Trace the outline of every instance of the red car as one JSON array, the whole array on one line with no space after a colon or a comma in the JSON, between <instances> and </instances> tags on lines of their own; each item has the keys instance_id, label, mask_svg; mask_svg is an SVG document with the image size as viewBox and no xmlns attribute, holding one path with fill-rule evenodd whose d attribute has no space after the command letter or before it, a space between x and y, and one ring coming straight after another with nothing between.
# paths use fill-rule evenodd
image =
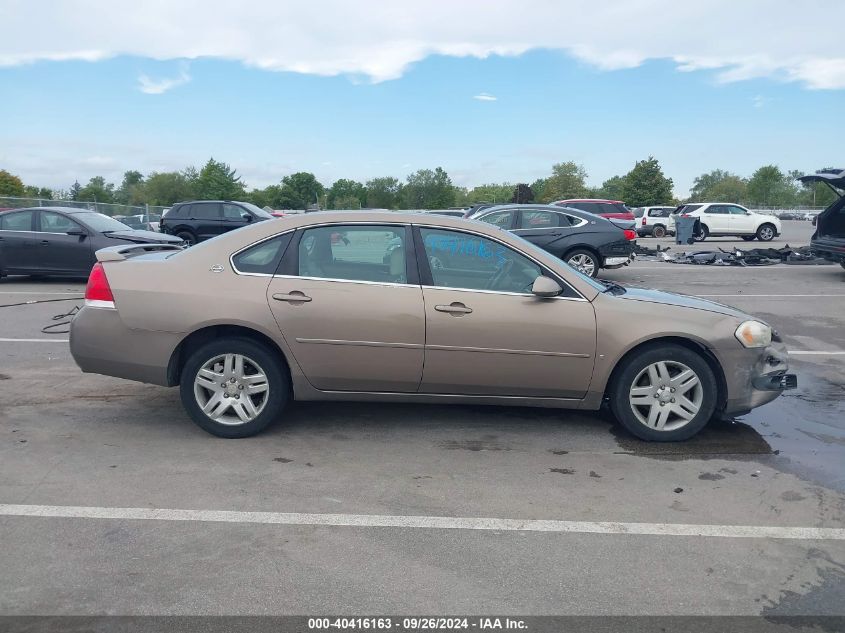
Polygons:
<instances>
[{"instance_id":1,"label":"red car","mask_svg":"<svg viewBox=\"0 0 845 633\"><path fill-rule=\"evenodd\" d=\"M635 221L635 217L631 210L622 201L599 199L568 199L554 202L552 204L558 206L563 206L577 209L603 217L610 219L625 220Z\"/></svg>"}]
</instances>

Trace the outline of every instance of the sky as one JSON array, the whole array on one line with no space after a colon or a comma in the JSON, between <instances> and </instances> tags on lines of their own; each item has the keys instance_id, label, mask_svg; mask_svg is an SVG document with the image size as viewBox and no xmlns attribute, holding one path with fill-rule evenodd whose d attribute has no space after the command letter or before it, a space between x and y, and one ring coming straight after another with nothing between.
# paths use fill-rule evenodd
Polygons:
<instances>
[{"instance_id":1,"label":"sky","mask_svg":"<svg viewBox=\"0 0 845 633\"><path fill-rule=\"evenodd\" d=\"M845 18L842 0L808 0L798 8L791 0L700 0L688 3L653 0L596 3L579 0L423 0L344 2L338 0L223 2L216 0L110 0L0 0L0 167L18 175L28 184L66 189L97 174L119 184L124 170L167 171L202 165L210 156L234 166L250 188L276 183L295 171L311 171L326 185L339 178L405 177L418 169L443 166L457 185L469 187L492 182L529 182L548 175L554 163L572 160L585 166L591 186L630 170L636 161L654 155L673 180L677 197L685 197L696 175L719 168L747 176L764 163L809 172L827 166L845 166L838 128L845 113L845 50L839 30Z\"/></svg>"}]
</instances>

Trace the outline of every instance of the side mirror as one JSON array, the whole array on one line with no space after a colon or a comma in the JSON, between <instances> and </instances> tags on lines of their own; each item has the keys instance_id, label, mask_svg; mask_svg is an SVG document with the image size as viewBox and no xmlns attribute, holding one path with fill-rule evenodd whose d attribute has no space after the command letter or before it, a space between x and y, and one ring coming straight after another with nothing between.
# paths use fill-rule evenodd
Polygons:
<instances>
[{"instance_id":1,"label":"side mirror","mask_svg":"<svg viewBox=\"0 0 845 633\"><path fill-rule=\"evenodd\" d=\"M250 214L245 212L241 216L247 223L252 222L253 218L254 217Z\"/></svg>"},{"instance_id":2,"label":"side mirror","mask_svg":"<svg viewBox=\"0 0 845 633\"><path fill-rule=\"evenodd\" d=\"M536 278L532 286L531 292L536 296L545 298L554 297L560 295L562 291L561 286L553 279L541 275Z\"/></svg>"},{"instance_id":3,"label":"side mirror","mask_svg":"<svg viewBox=\"0 0 845 633\"><path fill-rule=\"evenodd\" d=\"M79 228L75 228L75 229L68 230L66 233L67 235L84 237L88 234L83 230Z\"/></svg>"}]
</instances>

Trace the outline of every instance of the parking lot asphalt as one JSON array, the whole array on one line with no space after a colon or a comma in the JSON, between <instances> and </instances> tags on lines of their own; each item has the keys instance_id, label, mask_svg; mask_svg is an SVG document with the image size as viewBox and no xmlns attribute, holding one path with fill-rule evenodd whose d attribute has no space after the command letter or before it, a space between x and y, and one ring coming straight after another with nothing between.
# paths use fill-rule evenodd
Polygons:
<instances>
[{"instance_id":1,"label":"parking lot asphalt","mask_svg":"<svg viewBox=\"0 0 845 633\"><path fill-rule=\"evenodd\" d=\"M79 302L73 300L0 309L0 614L293 614L335 613L692 614L845 615L845 272L838 266L712 267L639 261L603 275L616 281L703 296L759 314L784 334L800 388L738 420L712 424L695 439L679 444L648 444L627 435L602 414L519 408L326 403L295 403L280 422L258 437L236 441L216 439L197 428L182 410L176 390L79 373L69 354L65 334L44 334L40 328ZM13 278L0 281L0 304L81 296L84 283ZM794 222L770 246L806 244L812 230L809 223ZM696 249L760 246L727 237L694 245ZM149 515L159 508L185 511ZM642 245L671 242L644 238Z\"/></svg>"}]
</instances>

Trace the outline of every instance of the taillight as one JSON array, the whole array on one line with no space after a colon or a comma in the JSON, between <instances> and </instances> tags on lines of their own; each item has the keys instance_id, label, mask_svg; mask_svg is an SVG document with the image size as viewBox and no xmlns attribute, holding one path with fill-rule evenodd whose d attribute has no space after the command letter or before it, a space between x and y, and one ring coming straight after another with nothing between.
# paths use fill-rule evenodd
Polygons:
<instances>
[{"instance_id":1,"label":"taillight","mask_svg":"<svg viewBox=\"0 0 845 633\"><path fill-rule=\"evenodd\" d=\"M625 238L625 239L631 241L631 240L635 240L637 237L637 232L631 229L625 229L623 230Z\"/></svg>"},{"instance_id":2,"label":"taillight","mask_svg":"<svg viewBox=\"0 0 845 633\"><path fill-rule=\"evenodd\" d=\"M114 299L103 265L98 261L93 267L89 276L86 288L85 299L86 305L98 307L114 307Z\"/></svg>"},{"instance_id":3,"label":"taillight","mask_svg":"<svg viewBox=\"0 0 845 633\"><path fill-rule=\"evenodd\" d=\"M643 216L642 221L642 226L646 226L647 222L646 223L646 218L647 217Z\"/></svg>"}]
</instances>

